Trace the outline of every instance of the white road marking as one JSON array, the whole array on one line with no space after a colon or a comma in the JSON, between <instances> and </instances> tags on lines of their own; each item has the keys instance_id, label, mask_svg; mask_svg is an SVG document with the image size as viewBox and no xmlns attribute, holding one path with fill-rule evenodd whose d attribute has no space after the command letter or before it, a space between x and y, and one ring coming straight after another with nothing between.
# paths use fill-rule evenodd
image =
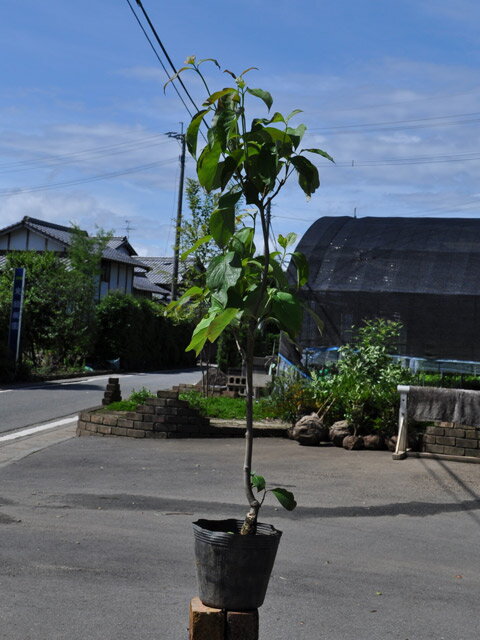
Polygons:
<instances>
[{"instance_id":1,"label":"white road marking","mask_svg":"<svg viewBox=\"0 0 480 640\"><path fill-rule=\"evenodd\" d=\"M37 433L43 431L75 422L77 420L77 416L55 421L49 423L20 430L0 437L0 443L3 442L16 439Z\"/></svg>"}]
</instances>

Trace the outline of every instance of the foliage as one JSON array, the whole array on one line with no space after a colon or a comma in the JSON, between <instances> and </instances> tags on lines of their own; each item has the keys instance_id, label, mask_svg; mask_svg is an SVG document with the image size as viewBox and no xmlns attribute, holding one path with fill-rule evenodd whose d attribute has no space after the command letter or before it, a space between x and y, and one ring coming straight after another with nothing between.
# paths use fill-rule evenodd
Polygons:
<instances>
[{"instance_id":1,"label":"foliage","mask_svg":"<svg viewBox=\"0 0 480 640\"><path fill-rule=\"evenodd\" d=\"M180 394L180 398L188 402L190 406L198 410L202 415L214 418L227 419L244 419L246 416L246 404L244 398L235 398L220 396L206 396L196 391L187 391ZM278 417L274 410L274 406L269 398L261 398L254 401L253 408L253 415L255 420L259 420Z\"/></svg>"},{"instance_id":2,"label":"foliage","mask_svg":"<svg viewBox=\"0 0 480 640\"><path fill-rule=\"evenodd\" d=\"M20 267L26 268L26 279L22 320L22 341L25 363L31 362L34 368L48 373L52 369L75 367L82 363L92 347L94 336L94 315L95 293L102 252L109 237L103 230L95 237L91 238L74 226L72 232L72 241L67 254L68 261L51 252L17 251L7 254L5 267L0 275L0 320L2 327L1 333L7 330L14 269Z\"/></svg>"},{"instance_id":3,"label":"foliage","mask_svg":"<svg viewBox=\"0 0 480 640\"><path fill-rule=\"evenodd\" d=\"M251 478L252 486L256 488L258 493L263 493L260 502L261 506L266 498L267 493L272 493L283 507L291 512L297 505L293 493L283 488L278 487L272 488L267 488L265 477L252 473Z\"/></svg>"},{"instance_id":4,"label":"foliage","mask_svg":"<svg viewBox=\"0 0 480 640\"><path fill-rule=\"evenodd\" d=\"M128 399L115 402L111 403L105 408L109 410L120 411L134 411L138 405L143 404L147 398L155 397L155 395L149 390L143 387L138 391L136 391L133 389Z\"/></svg>"},{"instance_id":5,"label":"foliage","mask_svg":"<svg viewBox=\"0 0 480 640\"><path fill-rule=\"evenodd\" d=\"M102 361L120 358L122 368L147 370L193 364L193 359L183 351L188 341L189 325L185 323L177 324L164 316L164 305L145 299L138 299L131 295L118 292L111 292L100 301L96 308L97 330L97 343L95 349L95 356Z\"/></svg>"},{"instance_id":6,"label":"foliage","mask_svg":"<svg viewBox=\"0 0 480 640\"><path fill-rule=\"evenodd\" d=\"M315 398L312 390L311 381L307 378L303 377L292 369L277 375L272 383L270 399L272 404L275 408L275 414L282 419L293 424L297 421L299 415L315 409Z\"/></svg>"},{"instance_id":7,"label":"foliage","mask_svg":"<svg viewBox=\"0 0 480 640\"><path fill-rule=\"evenodd\" d=\"M398 405L397 385L411 383L412 374L393 361L390 355L395 349L401 329L400 323L381 319L367 321L358 329L355 342L341 348L337 374L323 377L312 373L312 391L318 404L343 416L353 427L355 432L376 428L388 432L395 428Z\"/></svg>"},{"instance_id":8,"label":"foliage","mask_svg":"<svg viewBox=\"0 0 480 640\"><path fill-rule=\"evenodd\" d=\"M295 242L294 234L278 237L278 251L270 249L270 205L292 174L296 173L299 185L308 198L319 188L318 169L303 153L312 153L332 160L323 150L299 148L306 129L305 125L290 126L290 122L300 111L296 110L285 116L278 112L269 117L255 117L247 125L247 103L251 97L261 100L269 112L274 100L268 91L248 86L245 79L248 69L238 75L226 70L234 81L232 85L211 93L199 67L207 60L197 61L192 55L178 74L190 69L198 74L209 94L200 110L192 119L186 133L186 141L189 151L196 160L198 180L207 193L216 192L218 199L209 221L210 234L196 242L192 250L213 239L221 252L211 260L207 268L205 287L191 287L173 306L181 306L199 300L207 305L207 311L195 328L188 348L199 354L207 341L214 342L228 326L237 327L241 325L246 328L246 339L241 348L247 376L246 450L244 468L244 484L250 508L241 533L254 533L260 504L253 494L251 479L253 403L252 380L255 330L263 322L272 321L293 337L299 332L302 320L302 306L299 298L287 279L282 267L289 249ZM296 268L298 288L306 283L308 278L306 258L294 250L290 255ZM208 130L205 146L200 150L198 146L199 131L203 123ZM242 198L250 209L241 216L237 216L236 207ZM258 254L254 240L257 231L262 237L262 249ZM218 62L210 60L220 69Z\"/></svg>"},{"instance_id":9,"label":"foliage","mask_svg":"<svg viewBox=\"0 0 480 640\"><path fill-rule=\"evenodd\" d=\"M215 207L215 197L211 194L205 193L197 180L187 178L186 197L190 211L190 216L184 218L180 231L180 251L181 255L187 252L189 257L185 262L185 271L182 279L185 290L195 285L205 286L205 273L207 265L214 256L218 254L218 249L212 239L198 245L194 251L190 252L190 248L200 239L209 235L209 219Z\"/></svg>"}]
</instances>

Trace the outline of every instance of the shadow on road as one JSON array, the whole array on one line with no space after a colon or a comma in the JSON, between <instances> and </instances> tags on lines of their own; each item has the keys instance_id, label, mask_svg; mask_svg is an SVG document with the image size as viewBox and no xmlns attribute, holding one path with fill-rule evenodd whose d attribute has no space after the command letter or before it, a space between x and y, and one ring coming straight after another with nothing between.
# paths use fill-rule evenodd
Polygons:
<instances>
[{"instance_id":1,"label":"shadow on road","mask_svg":"<svg viewBox=\"0 0 480 640\"><path fill-rule=\"evenodd\" d=\"M304 507L300 506L293 512L289 513L271 506L263 506L262 511L263 516L272 515L278 518L285 518L296 520L323 518L388 517L403 515L414 517L424 517L444 513L468 512L479 518L474 512L480 510L480 500L476 498L471 500L440 503L421 502L417 501L370 506L314 507ZM164 513L192 515L199 513L222 512L226 516L242 514L245 509L245 505L233 505L229 503L224 503L166 498L139 495L123 494L100 495L86 494L67 494L62 496L53 496L57 500L62 501L64 507L91 509L116 510L120 509L145 511L149 510L158 511ZM46 504L44 508L58 508L58 505L54 506Z\"/></svg>"}]
</instances>

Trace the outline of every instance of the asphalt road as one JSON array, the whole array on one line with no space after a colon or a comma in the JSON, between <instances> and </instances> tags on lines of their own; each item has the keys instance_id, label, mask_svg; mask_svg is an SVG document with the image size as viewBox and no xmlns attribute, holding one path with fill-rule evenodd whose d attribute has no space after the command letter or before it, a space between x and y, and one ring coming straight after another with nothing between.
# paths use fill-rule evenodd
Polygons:
<instances>
[{"instance_id":1,"label":"asphalt road","mask_svg":"<svg viewBox=\"0 0 480 640\"><path fill-rule=\"evenodd\" d=\"M83 409L100 404L109 376L94 376L78 379L73 379L29 385L0 386L0 433L2 433L71 415ZM167 389L179 383L196 383L202 375L198 369L167 371L145 373L109 374L120 378L122 396L127 398L133 389L138 390L144 386L154 392L160 389Z\"/></svg>"},{"instance_id":2,"label":"asphalt road","mask_svg":"<svg viewBox=\"0 0 480 640\"><path fill-rule=\"evenodd\" d=\"M241 481L243 444L241 440L147 440L88 437L65 441L0 468L0 582L2 589L0 637L12 640L186 640L189 601L196 593L191 522L199 517L241 517L245 510ZM386 452L350 452L334 448L306 448L288 440L260 439L255 442L255 470L272 483L292 488L300 505L292 514L276 508L272 500L262 510L262 518L284 531L265 604L260 611L260 640L477 640L480 575L477 542L480 531L480 466L421 459L394 462Z\"/></svg>"}]
</instances>

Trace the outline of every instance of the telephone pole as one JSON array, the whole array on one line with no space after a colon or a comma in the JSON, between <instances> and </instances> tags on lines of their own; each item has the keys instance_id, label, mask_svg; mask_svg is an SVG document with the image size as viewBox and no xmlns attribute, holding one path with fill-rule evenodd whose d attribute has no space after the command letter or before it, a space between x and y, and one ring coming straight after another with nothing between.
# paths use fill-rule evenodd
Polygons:
<instances>
[{"instance_id":1,"label":"telephone pole","mask_svg":"<svg viewBox=\"0 0 480 640\"><path fill-rule=\"evenodd\" d=\"M185 161L186 149L186 140L185 135L183 132L183 123L181 123L181 132L167 132L166 135L177 140L181 143L180 168L180 172L178 198L176 224L173 267L171 293L171 300L177 300L178 288L179 258L180 238L182 215L183 194Z\"/></svg>"}]
</instances>

